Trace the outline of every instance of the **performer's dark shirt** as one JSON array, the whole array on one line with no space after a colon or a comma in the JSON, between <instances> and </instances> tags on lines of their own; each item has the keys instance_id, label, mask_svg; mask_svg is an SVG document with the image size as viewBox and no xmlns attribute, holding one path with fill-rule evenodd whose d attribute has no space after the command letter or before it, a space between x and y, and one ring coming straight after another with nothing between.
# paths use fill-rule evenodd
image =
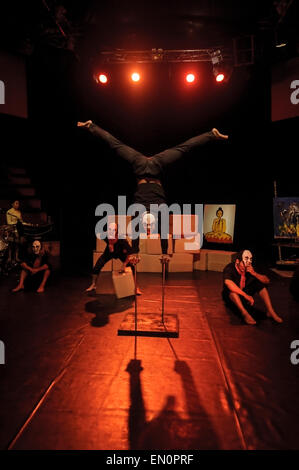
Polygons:
<instances>
[{"instance_id":1,"label":"performer's dark shirt","mask_svg":"<svg viewBox=\"0 0 299 470\"><path fill-rule=\"evenodd\" d=\"M241 275L238 272L235 266L234 262L230 263L224 268L223 273L223 288L224 292L229 293L230 291L229 289L224 282L226 280L230 280L232 281L240 288ZM249 273L245 273L245 289L256 279Z\"/></svg>"},{"instance_id":2,"label":"performer's dark shirt","mask_svg":"<svg viewBox=\"0 0 299 470\"><path fill-rule=\"evenodd\" d=\"M103 255L105 258L114 259L119 259L123 262L125 261L128 255L132 253L132 248L126 239L121 239L119 238L113 245L113 251L111 252L109 248L109 239L107 238L103 240L107 243L107 246L104 251Z\"/></svg>"},{"instance_id":3,"label":"performer's dark shirt","mask_svg":"<svg viewBox=\"0 0 299 470\"><path fill-rule=\"evenodd\" d=\"M150 204L159 204L166 203L166 199L164 190L162 186L158 184L154 183L145 183L143 184L138 184L137 189L134 195L134 203L138 203L144 205L147 211L151 210L150 209Z\"/></svg>"},{"instance_id":4,"label":"performer's dark shirt","mask_svg":"<svg viewBox=\"0 0 299 470\"><path fill-rule=\"evenodd\" d=\"M33 253L28 253L27 255L24 259L24 261L29 267L34 268L38 268L45 265L45 264L48 265L48 268L51 269L51 267L48 260L48 254L45 252L42 253L38 255L37 255Z\"/></svg>"}]
</instances>

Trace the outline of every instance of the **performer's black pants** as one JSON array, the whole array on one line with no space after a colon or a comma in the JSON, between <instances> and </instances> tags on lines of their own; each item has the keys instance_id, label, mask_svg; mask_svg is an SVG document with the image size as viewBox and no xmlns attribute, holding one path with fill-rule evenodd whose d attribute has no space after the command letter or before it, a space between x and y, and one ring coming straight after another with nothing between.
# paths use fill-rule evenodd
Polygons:
<instances>
[{"instance_id":1,"label":"performer's black pants","mask_svg":"<svg viewBox=\"0 0 299 470\"><path fill-rule=\"evenodd\" d=\"M99 257L93 269L92 274L98 275L107 262L108 262L112 259L117 259L113 255L113 251L112 253L108 250L110 249L105 249L104 253ZM129 263L128 264L127 266L131 268L134 275L134 266ZM122 257L117 258L124 262L126 258L126 256Z\"/></svg>"}]
</instances>

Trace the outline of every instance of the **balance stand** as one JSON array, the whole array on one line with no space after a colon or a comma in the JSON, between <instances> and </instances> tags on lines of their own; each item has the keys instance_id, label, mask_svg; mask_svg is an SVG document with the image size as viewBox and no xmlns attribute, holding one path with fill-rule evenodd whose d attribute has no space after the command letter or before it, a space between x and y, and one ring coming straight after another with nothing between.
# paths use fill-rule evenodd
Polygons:
<instances>
[{"instance_id":1,"label":"balance stand","mask_svg":"<svg viewBox=\"0 0 299 470\"><path fill-rule=\"evenodd\" d=\"M140 260L136 255L133 262L131 263L135 265L134 275L135 285L135 313L128 313L118 329L118 336L138 336L161 337L172 337L176 338L179 337L179 328L178 319L176 314L164 314L165 294L165 279L166 265L169 261L169 257L164 255L163 254L160 260L162 265L162 310L161 314L156 312L144 313L138 313L137 288L137 264Z\"/></svg>"}]
</instances>

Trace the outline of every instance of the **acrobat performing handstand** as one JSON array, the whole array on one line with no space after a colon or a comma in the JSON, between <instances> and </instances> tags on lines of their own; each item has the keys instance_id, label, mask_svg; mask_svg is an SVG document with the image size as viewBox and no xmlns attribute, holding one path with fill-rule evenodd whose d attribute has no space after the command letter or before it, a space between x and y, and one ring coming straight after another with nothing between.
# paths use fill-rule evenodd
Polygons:
<instances>
[{"instance_id":1,"label":"acrobat performing handstand","mask_svg":"<svg viewBox=\"0 0 299 470\"><path fill-rule=\"evenodd\" d=\"M227 140L229 136L221 134L215 127L210 131L194 137L176 146L154 155L150 157L146 156L134 149L124 144L109 133L98 126L90 120L76 123L78 127L87 129L95 136L101 139L107 143L110 149L114 151L117 155L129 162L137 179L137 189L134 195L134 203L142 204L146 208L147 216L150 214L150 204L156 204L158 205L166 203L166 197L161 180L164 172L167 166L181 158L194 148L203 146L211 141L218 140ZM160 236L162 253L167 255L168 244L168 240L161 236L161 221L158 217L157 225ZM139 237L132 240L132 253L139 253ZM155 218L157 221L157 214L152 214Z\"/></svg>"}]
</instances>

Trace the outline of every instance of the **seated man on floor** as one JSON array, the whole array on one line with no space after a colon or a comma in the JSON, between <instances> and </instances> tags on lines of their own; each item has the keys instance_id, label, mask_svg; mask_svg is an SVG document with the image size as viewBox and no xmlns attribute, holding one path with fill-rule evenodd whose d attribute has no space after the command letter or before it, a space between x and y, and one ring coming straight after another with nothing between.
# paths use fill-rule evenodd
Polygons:
<instances>
[{"instance_id":1,"label":"seated man on floor","mask_svg":"<svg viewBox=\"0 0 299 470\"><path fill-rule=\"evenodd\" d=\"M126 239L118 238L118 225L115 223L110 223L108 226L108 237L104 239L107 245L105 249L103 254L99 257L93 269L92 274L92 283L86 290L87 293L96 289L97 280L100 273L105 264L112 259L120 259L123 263L121 271L124 272L127 266L131 268L133 273L135 268L133 264L133 258L134 256L132 248ZM140 289L137 286L137 294L140 295L141 293Z\"/></svg>"},{"instance_id":2,"label":"seated man on floor","mask_svg":"<svg viewBox=\"0 0 299 470\"><path fill-rule=\"evenodd\" d=\"M35 240L32 244L32 249L30 253L28 253L24 260L21 264L22 269L18 286L11 292L17 292L24 289L29 290L36 290L36 292L40 293L44 292L46 283L49 276L51 272L51 268L48 259L48 255L42 248L40 240Z\"/></svg>"},{"instance_id":3,"label":"seated man on floor","mask_svg":"<svg viewBox=\"0 0 299 470\"><path fill-rule=\"evenodd\" d=\"M273 318L273 320L281 324L283 321L276 313L273 308L268 291L266 287L270 282L269 278L265 275L259 274L255 271L252 265L252 253L248 250L243 250L237 254L236 261L228 264L224 269L223 274L223 279L224 283L223 288L223 298L228 305L232 307L236 307L243 317L245 322L252 325L257 323L248 311L248 306L253 306L254 302L253 296L258 292L265 305L267 316Z\"/></svg>"}]
</instances>

